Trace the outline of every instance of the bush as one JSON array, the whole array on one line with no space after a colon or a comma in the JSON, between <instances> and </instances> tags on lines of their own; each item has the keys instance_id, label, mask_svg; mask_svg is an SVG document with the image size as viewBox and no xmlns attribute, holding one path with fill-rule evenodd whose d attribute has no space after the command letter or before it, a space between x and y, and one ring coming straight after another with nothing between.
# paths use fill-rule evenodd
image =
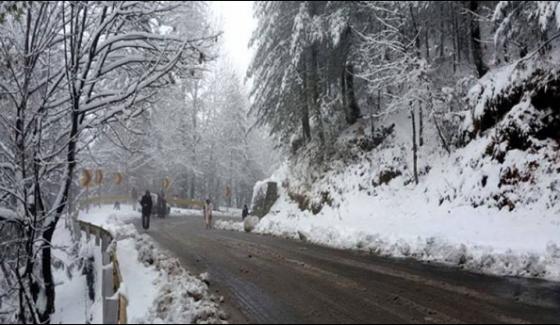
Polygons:
<instances>
[{"instance_id":1,"label":"bush","mask_svg":"<svg viewBox=\"0 0 560 325\"><path fill-rule=\"evenodd\" d=\"M401 171L392 168L387 170L382 170L379 174L377 184L374 180L373 185L376 186L386 184L387 184L393 179L402 175Z\"/></svg>"},{"instance_id":2,"label":"bush","mask_svg":"<svg viewBox=\"0 0 560 325\"><path fill-rule=\"evenodd\" d=\"M295 201L298 205L298 207L301 211L308 210L309 208L310 201L308 197L306 195L289 191L288 194L291 200Z\"/></svg>"}]
</instances>

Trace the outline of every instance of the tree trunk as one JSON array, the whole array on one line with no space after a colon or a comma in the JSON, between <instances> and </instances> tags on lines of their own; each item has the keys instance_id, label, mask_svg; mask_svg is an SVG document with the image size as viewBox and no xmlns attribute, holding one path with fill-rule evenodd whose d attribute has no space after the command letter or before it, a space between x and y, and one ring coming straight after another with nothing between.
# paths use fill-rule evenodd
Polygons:
<instances>
[{"instance_id":1,"label":"tree trunk","mask_svg":"<svg viewBox=\"0 0 560 325\"><path fill-rule=\"evenodd\" d=\"M354 86L354 71L353 64L347 64L343 71L345 88L344 86L345 93L342 95L346 97L345 102L347 106L345 110L346 114L346 120L349 125L354 124L360 118L361 114L355 95Z\"/></svg>"},{"instance_id":2,"label":"tree trunk","mask_svg":"<svg viewBox=\"0 0 560 325\"><path fill-rule=\"evenodd\" d=\"M423 107L421 104L419 107L419 145L421 148L424 144L423 129Z\"/></svg>"},{"instance_id":3,"label":"tree trunk","mask_svg":"<svg viewBox=\"0 0 560 325\"><path fill-rule=\"evenodd\" d=\"M472 51L472 55L477 71L479 78L483 76L488 70L488 68L483 61L483 57L480 39L480 29L478 19L473 13L478 14L478 1L469 1L469 8L472 13L470 14L471 18L470 19Z\"/></svg>"},{"instance_id":4,"label":"tree trunk","mask_svg":"<svg viewBox=\"0 0 560 325\"><path fill-rule=\"evenodd\" d=\"M307 70L304 66L303 90L301 91L302 95L303 102L301 115L301 119L303 136L304 140L309 141L311 137L311 132L309 118L309 107L310 103L308 91Z\"/></svg>"},{"instance_id":5,"label":"tree trunk","mask_svg":"<svg viewBox=\"0 0 560 325\"><path fill-rule=\"evenodd\" d=\"M198 80L193 82L193 95L191 116L192 130L192 157L193 167L191 180L190 185L190 198L193 199L196 197L196 193L197 179L196 175L197 159L197 152L196 150L198 141L197 134L197 125L198 103L198 96L199 84Z\"/></svg>"},{"instance_id":6,"label":"tree trunk","mask_svg":"<svg viewBox=\"0 0 560 325\"><path fill-rule=\"evenodd\" d=\"M43 314L40 314L40 318L42 321L46 321L50 320L50 316L55 310L55 288L51 265L52 261L51 243L54 231L54 228L51 227L44 233L43 238L45 242L42 246L41 262L42 272L45 290L46 298L47 298L46 307Z\"/></svg>"},{"instance_id":7,"label":"tree trunk","mask_svg":"<svg viewBox=\"0 0 560 325\"><path fill-rule=\"evenodd\" d=\"M451 155L451 151L443 134L440 127L436 117L434 113L433 116L432 114L433 118L434 124L438 133L438 135L442 143L442 145L449 155L450 153Z\"/></svg>"},{"instance_id":8,"label":"tree trunk","mask_svg":"<svg viewBox=\"0 0 560 325\"><path fill-rule=\"evenodd\" d=\"M70 36L71 45L69 49L70 59L70 64L66 59L66 68L71 72L67 75L72 78L68 81L70 86L72 110L71 113L71 125L65 163L67 167L60 200L53 214L52 219L46 226L42 235L43 241L41 248L41 269L44 286L46 301L46 305L44 310L40 310L39 318L42 323L49 323L51 314L55 311L55 287L52 272L52 265L51 243L56 226L67 205L75 168L77 164L76 159L76 155L79 133L80 120L81 114L79 113L80 109L80 97L82 88L76 82L78 79L78 58L81 44L80 32ZM79 26L80 20L79 14L75 19L76 26ZM85 21L86 11L84 11L83 16ZM78 40L71 41L74 38L78 38ZM75 10L72 6L70 10Z\"/></svg>"},{"instance_id":9,"label":"tree trunk","mask_svg":"<svg viewBox=\"0 0 560 325\"><path fill-rule=\"evenodd\" d=\"M440 25L440 42L439 55L440 57L444 57L445 53L444 51L445 49L445 27L444 12L443 5L441 5L440 8L440 20L441 18Z\"/></svg>"},{"instance_id":10,"label":"tree trunk","mask_svg":"<svg viewBox=\"0 0 560 325\"><path fill-rule=\"evenodd\" d=\"M349 117L348 110L347 96L346 75L345 65L343 64L340 75L341 98L342 102L342 109L343 109L346 120L348 121Z\"/></svg>"},{"instance_id":11,"label":"tree trunk","mask_svg":"<svg viewBox=\"0 0 560 325\"><path fill-rule=\"evenodd\" d=\"M316 44L312 44L309 49L308 58L308 64L306 64L306 69L307 87L305 90L309 109L314 115L317 121L317 133L321 144L324 144L324 133L319 103L318 81L317 60L317 48Z\"/></svg>"},{"instance_id":12,"label":"tree trunk","mask_svg":"<svg viewBox=\"0 0 560 325\"><path fill-rule=\"evenodd\" d=\"M233 192L232 194L233 188L233 178L232 180L233 172L233 150L230 150L230 161L229 172L228 189L230 190L226 190L227 197L228 203L228 207L231 208L232 206L232 200Z\"/></svg>"},{"instance_id":13,"label":"tree trunk","mask_svg":"<svg viewBox=\"0 0 560 325\"><path fill-rule=\"evenodd\" d=\"M424 30L424 35L425 51L426 59L429 63L430 59L430 55L429 40L429 32L427 27L425 27Z\"/></svg>"},{"instance_id":14,"label":"tree trunk","mask_svg":"<svg viewBox=\"0 0 560 325\"><path fill-rule=\"evenodd\" d=\"M321 145L325 143L325 138L323 124L320 107L319 96L318 54L317 43L313 42L310 47L309 52L309 64L306 65L307 70L308 84L309 88L306 93L310 94L310 104L309 106L317 121L317 131ZM310 8L310 13L311 17L315 17L317 12L317 3L313 1L309 2Z\"/></svg>"},{"instance_id":15,"label":"tree trunk","mask_svg":"<svg viewBox=\"0 0 560 325\"><path fill-rule=\"evenodd\" d=\"M340 83L342 102L342 107L344 111L344 115L347 123L350 125L354 124L359 119L361 115L354 89L354 65L348 62L348 54L350 50L350 46L352 37L352 31L349 26L347 26L342 34L340 42L341 69L340 78Z\"/></svg>"},{"instance_id":16,"label":"tree trunk","mask_svg":"<svg viewBox=\"0 0 560 325\"><path fill-rule=\"evenodd\" d=\"M413 28L415 44L416 53L417 57L421 57L421 49L420 34L418 26L416 20L412 4L409 3L409 10L411 18Z\"/></svg>"},{"instance_id":17,"label":"tree trunk","mask_svg":"<svg viewBox=\"0 0 560 325\"><path fill-rule=\"evenodd\" d=\"M190 188L190 198L193 199L196 197L196 176L194 172L193 172L191 177Z\"/></svg>"},{"instance_id":18,"label":"tree trunk","mask_svg":"<svg viewBox=\"0 0 560 325\"><path fill-rule=\"evenodd\" d=\"M460 16L456 14L455 17L455 22L457 30L456 36L457 42L457 61L459 65L462 61L462 52L461 54L462 48L462 37L460 28L462 26L460 22Z\"/></svg>"},{"instance_id":19,"label":"tree trunk","mask_svg":"<svg viewBox=\"0 0 560 325\"><path fill-rule=\"evenodd\" d=\"M452 18L451 16L452 21L453 31L453 70L454 74L457 70L458 60L458 54L459 50L458 45L458 29L456 15L456 11L454 7L452 11Z\"/></svg>"},{"instance_id":20,"label":"tree trunk","mask_svg":"<svg viewBox=\"0 0 560 325\"><path fill-rule=\"evenodd\" d=\"M381 88L379 88L377 92L377 113L381 112L381 102L382 98L381 93ZM375 132L373 121L373 116L372 119L372 136L374 136L374 130Z\"/></svg>"},{"instance_id":21,"label":"tree trunk","mask_svg":"<svg viewBox=\"0 0 560 325\"><path fill-rule=\"evenodd\" d=\"M412 102L409 103L410 106L410 110L412 126L412 132L413 154L413 165L414 179L416 184L420 183L419 182L418 178L417 157L417 153L416 132L415 114Z\"/></svg>"}]
</instances>

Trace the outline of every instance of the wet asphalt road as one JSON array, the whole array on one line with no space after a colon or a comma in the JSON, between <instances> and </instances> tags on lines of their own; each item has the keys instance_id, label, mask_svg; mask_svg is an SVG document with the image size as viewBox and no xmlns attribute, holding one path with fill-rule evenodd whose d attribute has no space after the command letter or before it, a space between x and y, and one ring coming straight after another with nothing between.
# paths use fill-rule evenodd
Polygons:
<instances>
[{"instance_id":1,"label":"wet asphalt road","mask_svg":"<svg viewBox=\"0 0 560 325\"><path fill-rule=\"evenodd\" d=\"M556 323L560 323L560 284L537 280L494 277L466 272L444 266L427 264L410 260L383 258L359 252L337 250L296 241L260 235L220 230L205 230L200 216L172 216L166 219L153 219L148 233L164 248L170 251L181 260L185 268L195 273L209 272L210 278L210 290L225 298L224 308L229 314L231 323ZM140 227L140 219L135 226Z\"/></svg>"}]
</instances>

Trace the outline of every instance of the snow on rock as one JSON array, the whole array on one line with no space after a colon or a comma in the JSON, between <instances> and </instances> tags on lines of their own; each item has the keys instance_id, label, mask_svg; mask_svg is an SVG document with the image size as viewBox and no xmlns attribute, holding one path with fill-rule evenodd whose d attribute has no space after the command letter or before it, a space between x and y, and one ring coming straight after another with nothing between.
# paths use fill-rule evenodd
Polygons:
<instances>
[{"instance_id":1,"label":"snow on rock","mask_svg":"<svg viewBox=\"0 0 560 325\"><path fill-rule=\"evenodd\" d=\"M100 208L92 209L90 213L81 213L80 219L99 225L112 232L117 240L117 254L124 282L120 289L120 293L126 296L129 302L128 311L129 322L134 323L158 324L175 323L226 323L225 314L219 307L219 300L209 293L207 277L193 275L184 269L177 258L173 257L158 247L148 235L138 233L135 227L127 222L134 218L139 218L138 213L127 207L115 212L105 205Z\"/></svg>"},{"instance_id":2,"label":"snow on rock","mask_svg":"<svg viewBox=\"0 0 560 325\"><path fill-rule=\"evenodd\" d=\"M252 232L255 228L258 223L259 223L260 219L256 216L250 216L246 218L243 223L243 228L245 232Z\"/></svg>"},{"instance_id":3,"label":"snow on rock","mask_svg":"<svg viewBox=\"0 0 560 325\"><path fill-rule=\"evenodd\" d=\"M265 181L257 181L253 188L253 191L251 204L251 208L256 205L256 199L262 197L263 199L266 195L267 186L267 182Z\"/></svg>"},{"instance_id":4,"label":"snow on rock","mask_svg":"<svg viewBox=\"0 0 560 325\"><path fill-rule=\"evenodd\" d=\"M272 181L267 181L265 182L259 182L254 186L252 199L251 206L251 214L261 217L267 214L274 203L278 197L278 186L276 182Z\"/></svg>"}]
</instances>

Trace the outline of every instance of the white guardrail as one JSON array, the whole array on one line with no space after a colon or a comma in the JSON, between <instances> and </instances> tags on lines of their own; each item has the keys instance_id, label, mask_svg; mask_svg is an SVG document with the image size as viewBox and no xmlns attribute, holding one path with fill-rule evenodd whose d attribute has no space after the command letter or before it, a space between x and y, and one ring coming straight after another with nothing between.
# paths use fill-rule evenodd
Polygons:
<instances>
[{"instance_id":1,"label":"white guardrail","mask_svg":"<svg viewBox=\"0 0 560 325\"><path fill-rule=\"evenodd\" d=\"M84 232L88 241L94 236L96 246L100 246L102 253L102 263L103 267L102 274L102 280L103 314L103 324L127 324L127 308L128 302L125 296L121 294L116 295L122 282L122 277L119 266L116 249L116 243L111 233L100 227L87 222L74 219L76 223L74 227L77 236L81 236Z\"/></svg>"}]
</instances>

